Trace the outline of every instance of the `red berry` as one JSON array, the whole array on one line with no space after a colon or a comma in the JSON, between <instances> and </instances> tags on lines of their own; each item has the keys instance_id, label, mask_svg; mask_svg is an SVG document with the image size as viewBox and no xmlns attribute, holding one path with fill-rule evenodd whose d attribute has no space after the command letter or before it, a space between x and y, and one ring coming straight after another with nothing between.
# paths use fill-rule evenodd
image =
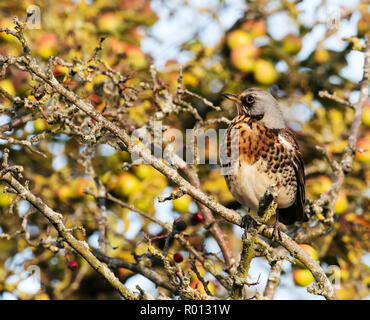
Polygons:
<instances>
[{"instance_id":1,"label":"red berry","mask_svg":"<svg viewBox=\"0 0 370 320\"><path fill-rule=\"evenodd\" d=\"M192 215L192 220L194 224L201 223L204 219L204 218L201 212L197 212Z\"/></svg>"},{"instance_id":2,"label":"red berry","mask_svg":"<svg viewBox=\"0 0 370 320\"><path fill-rule=\"evenodd\" d=\"M184 259L182 254L178 252L174 254L174 261L177 263L181 263L183 260Z\"/></svg>"},{"instance_id":3,"label":"red berry","mask_svg":"<svg viewBox=\"0 0 370 320\"><path fill-rule=\"evenodd\" d=\"M68 261L67 266L70 270L74 271L78 269L78 263L76 261L72 260L73 261Z\"/></svg>"}]
</instances>

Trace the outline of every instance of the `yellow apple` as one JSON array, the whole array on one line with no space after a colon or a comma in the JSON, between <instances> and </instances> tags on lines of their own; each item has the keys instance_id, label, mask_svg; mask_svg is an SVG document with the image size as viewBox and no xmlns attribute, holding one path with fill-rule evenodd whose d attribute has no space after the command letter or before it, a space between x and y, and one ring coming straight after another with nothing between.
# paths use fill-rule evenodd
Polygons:
<instances>
[{"instance_id":1,"label":"yellow apple","mask_svg":"<svg viewBox=\"0 0 370 320\"><path fill-rule=\"evenodd\" d=\"M48 294L44 292L39 292L41 293L37 293L33 298L35 300L50 300L50 298Z\"/></svg>"},{"instance_id":2,"label":"yellow apple","mask_svg":"<svg viewBox=\"0 0 370 320\"><path fill-rule=\"evenodd\" d=\"M254 37L258 37L263 36L266 34L267 28L266 21L262 19L256 20L253 26L252 36Z\"/></svg>"},{"instance_id":3,"label":"yellow apple","mask_svg":"<svg viewBox=\"0 0 370 320\"><path fill-rule=\"evenodd\" d=\"M325 193L323 192L328 192L332 184L332 182L330 178L324 175L320 175L317 177L318 183L319 188L316 190L318 194Z\"/></svg>"},{"instance_id":4,"label":"yellow apple","mask_svg":"<svg viewBox=\"0 0 370 320\"><path fill-rule=\"evenodd\" d=\"M311 246L307 244L300 244L300 247L304 249L314 260L318 260L319 259L318 252ZM305 268L305 267L302 262L301 262L297 259L295 259L295 266L297 266L301 268Z\"/></svg>"},{"instance_id":5,"label":"yellow apple","mask_svg":"<svg viewBox=\"0 0 370 320\"><path fill-rule=\"evenodd\" d=\"M126 58L127 63L134 67L138 68L142 68L146 66L146 59L145 55L138 46L131 44L126 44L125 52L127 57Z\"/></svg>"},{"instance_id":6,"label":"yellow apple","mask_svg":"<svg viewBox=\"0 0 370 320\"><path fill-rule=\"evenodd\" d=\"M135 254L141 256L139 255L143 255L147 253L148 253L149 249L148 244L144 242L139 242L137 246L135 246Z\"/></svg>"},{"instance_id":7,"label":"yellow apple","mask_svg":"<svg viewBox=\"0 0 370 320\"><path fill-rule=\"evenodd\" d=\"M143 180L150 177L155 169L149 165L141 164L141 165L134 167L134 171L136 176L140 179Z\"/></svg>"},{"instance_id":8,"label":"yellow apple","mask_svg":"<svg viewBox=\"0 0 370 320\"><path fill-rule=\"evenodd\" d=\"M59 189L58 188L57 195L60 201L65 202L66 202L71 195L71 190L69 186L67 185L62 185Z\"/></svg>"},{"instance_id":9,"label":"yellow apple","mask_svg":"<svg viewBox=\"0 0 370 320\"><path fill-rule=\"evenodd\" d=\"M268 85L272 84L277 80L278 76L278 74L274 66L271 62L262 59L258 59L255 65L254 70L254 76L257 81L262 84Z\"/></svg>"},{"instance_id":10,"label":"yellow apple","mask_svg":"<svg viewBox=\"0 0 370 320\"><path fill-rule=\"evenodd\" d=\"M189 86L196 87L198 85L198 81L197 77L193 75L193 74L189 72L185 72L183 76L183 85L185 86Z\"/></svg>"},{"instance_id":11,"label":"yellow apple","mask_svg":"<svg viewBox=\"0 0 370 320\"><path fill-rule=\"evenodd\" d=\"M194 289L199 291L202 294L206 294L203 283L196 277L192 279L190 283L190 287ZM207 285L208 288L212 295L216 293L216 288L213 282L211 281L209 281L209 283Z\"/></svg>"},{"instance_id":12,"label":"yellow apple","mask_svg":"<svg viewBox=\"0 0 370 320\"><path fill-rule=\"evenodd\" d=\"M203 283L198 279L197 279L190 281L190 287L196 290L197 290L202 294L206 294L206 293L204 289Z\"/></svg>"},{"instance_id":13,"label":"yellow apple","mask_svg":"<svg viewBox=\"0 0 370 320\"><path fill-rule=\"evenodd\" d=\"M68 74L69 73L69 69L66 67L60 65L56 65L53 71L54 76L56 77L59 82L62 82Z\"/></svg>"},{"instance_id":14,"label":"yellow apple","mask_svg":"<svg viewBox=\"0 0 370 320\"><path fill-rule=\"evenodd\" d=\"M118 151L119 160L123 162L130 162L131 160L131 156L129 152L125 151L120 151L119 153Z\"/></svg>"},{"instance_id":15,"label":"yellow apple","mask_svg":"<svg viewBox=\"0 0 370 320\"><path fill-rule=\"evenodd\" d=\"M333 108L328 111L328 117L330 121L332 131L335 137L340 137L342 134L342 128L344 120L343 119L343 113L336 109Z\"/></svg>"},{"instance_id":16,"label":"yellow apple","mask_svg":"<svg viewBox=\"0 0 370 320\"><path fill-rule=\"evenodd\" d=\"M314 54L315 61L318 63L323 63L329 60L330 59L330 55L328 51L324 48L317 48Z\"/></svg>"},{"instance_id":17,"label":"yellow apple","mask_svg":"<svg viewBox=\"0 0 370 320\"><path fill-rule=\"evenodd\" d=\"M0 88L1 88L5 91L12 96L14 96L16 92L12 82L10 80L6 79L0 81ZM2 105L6 108L11 106L12 102L0 94L0 106Z\"/></svg>"},{"instance_id":18,"label":"yellow apple","mask_svg":"<svg viewBox=\"0 0 370 320\"><path fill-rule=\"evenodd\" d=\"M138 192L139 191L140 183L138 179L135 176L128 172L123 172L117 177L117 181L115 186L114 189L119 195L127 197L131 195L134 191Z\"/></svg>"},{"instance_id":19,"label":"yellow apple","mask_svg":"<svg viewBox=\"0 0 370 320\"><path fill-rule=\"evenodd\" d=\"M21 70L17 70L14 74L13 79L13 84L15 89L17 93L24 96L28 96L31 91L32 87L31 87L34 82L31 78L30 74L26 71Z\"/></svg>"},{"instance_id":20,"label":"yellow apple","mask_svg":"<svg viewBox=\"0 0 370 320\"><path fill-rule=\"evenodd\" d=\"M0 21L0 27L3 28L7 28L13 31L15 31L14 26L15 26L13 20L10 18L4 17L4 15L2 15ZM3 40L7 42L13 43L17 43L18 41L18 39L12 35L10 35L4 32L0 32L0 40Z\"/></svg>"},{"instance_id":21,"label":"yellow apple","mask_svg":"<svg viewBox=\"0 0 370 320\"><path fill-rule=\"evenodd\" d=\"M199 79L205 78L206 74L207 74L204 68L199 65L194 65L191 70L194 75Z\"/></svg>"},{"instance_id":22,"label":"yellow apple","mask_svg":"<svg viewBox=\"0 0 370 320\"><path fill-rule=\"evenodd\" d=\"M150 211L151 207L153 207L153 200L151 198L147 197L143 198L141 198L136 200L134 203L134 205L136 208L146 212Z\"/></svg>"},{"instance_id":23,"label":"yellow apple","mask_svg":"<svg viewBox=\"0 0 370 320\"><path fill-rule=\"evenodd\" d=\"M58 40L55 34L48 32L47 32L43 34L37 39L37 48L36 48L38 55L42 58L46 60L51 56L55 56L57 54L58 50Z\"/></svg>"},{"instance_id":24,"label":"yellow apple","mask_svg":"<svg viewBox=\"0 0 370 320\"><path fill-rule=\"evenodd\" d=\"M347 145L347 140L343 139L336 139L330 143L328 148L329 152L336 154L342 154L345 149Z\"/></svg>"},{"instance_id":25,"label":"yellow apple","mask_svg":"<svg viewBox=\"0 0 370 320\"><path fill-rule=\"evenodd\" d=\"M348 207L348 201L347 196L344 190L340 190L338 193L337 201L336 201L334 209L335 213L340 214L346 211Z\"/></svg>"},{"instance_id":26,"label":"yellow apple","mask_svg":"<svg viewBox=\"0 0 370 320\"><path fill-rule=\"evenodd\" d=\"M296 54L301 50L302 46L302 38L297 35L291 34L287 34L283 39L283 50L288 53L292 54Z\"/></svg>"},{"instance_id":27,"label":"yellow apple","mask_svg":"<svg viewBox=\"0 0 370 320\"><path fill-rule=\"evenodd\" d=\"M362 119L362 121L366 126L370 127L370 99L367 99L366 103L364 107Z\"/></svg>"},{"instance_id":28,"label":"yellow apple","mask_svg":"<svg viewBox=\"0 0 370 320\"><path fill-rule=\"evenodd\" d=\"M13 96L15 95L16 91L12 82L13 81L7 80L9 79L5 79L0 81L0 87L4 90L9 94Z\"/></svg>"},{"instance_id":29,"label":"yellow apple","mask_svg":"<svg viewBox=\"0 0 370 320\"><path fill-rule=\"evenodd\" d=\"M323 193L326 193L330 189L332 182L330 178L324 175L319 175L318 177L312 178L307 179L306 184L307 189L308 193L312 196L319 196Z\"/></svg>"},{"instance_id":30,"label":"yellow apple","mask_svg":"<svg viewBox=\"0 0 370 320\"><path fill-rule=\"evenodd\" d=\"M35 132L38 133L42 132L43 131L49 127L49 125L46 120L42 118L37 118L39 119L35 119L33 123Z\"/></svg>"},{"instance_id":31,"label":"yellow apple","mask_svg":"<svg viewBox=\"0 0 370 320\"><path fill-rule=\"evenodd\" d=\"M253 40L250 34L242 30L238 29L237 30L231 31L227 36L227 43L230 49L233 49L242 45L248 44L252 44Z\"/></svg>"},{"instance_id":32,"label":"yellow apple","mask_svg":"<svg viewBox=\"0 0 370 320\"><path fill-rule=\"evenodd\" d=\"M3 191L0 191L0 207L5 208L9 207L9 206L15 197L16 196L8 193L4 193Z\"/></svg>"},{"instance_id":33,"label":"yellow apple","mask_svg":"<svg viewBox=\"0 0 370 320\"><path fill-rule=\"evenodd\" d=\"M359 149L363 149L363 152L356 152L356 159L361 162L366 163L370 162L370 139L367 137L361 137L363 138L359 138L357 142L357 148Z\"/></svg>"},{"instance_id":34,"label":"yellow apple","mask_svg":"<svg viewBox=\"0 0 370 320\"><path fill-rule=\"evenodd\" d=\"M120 280L123 281L125 281L126 280L128 276L132 275L134 273L131 270L121 267L116 271L118 271L118 275Z\"/></svg>"},{"instance_id":35,"label":"yellow apple","mask_svg":"<svg viewBox=\"0 0 370 320\"><path fill-rule=\"evenodd\" d=\"M294 282L298 285L301 286L306 286L313 282L314 280L314 278L311 272L307 269L293 269L292 273Z\"/></svg>"},{"instance_id":36,"label":"yellow apple","mask_svg":"<svg viewBox=\"0 0 370 320\"><path fill-rule=\"evenodd\" d=\"M90 195L85 194L85 189L91 189L89 190L96 194L97 190L95 182L91 179L84 177L77 177L71 181L70 188L70 197L76 199L82 198L86 196L87 198L92 199L94 198Z\"/></svg>"},{"instance_id":37,"label":"yellow apple","mask_svg":"<svg viewBox=\"0 0 370 320\"><path fill-rule=\"evenodd\" d=\"M100 15L97 26L99 31L102 32L107 32L111 33L115 31L123 22L122 18L118 15L115 13L111 12L107 12Z\"/></svg>"},{"instance_id":38,"label":"yellow apple","mask_svg":"<svg viewBox=\"0 0 370 320\"><path fill-rule=\"evenodd\" d=\"M241 27L242 30L244 30L250 34L253 39L259 37L264 36L266 33L267 28L266 26L266 22L262 19L258 19L256 20L249 20L243 23Z\"/></svg>"},{"instance_id":39,"label":"yellow apple","mask_svg":"<svg viewBox=\"0 0 370 320\"><path fill-rule=\"evenodd\" d=\"M350 275L348 267L340 267L340 279L344 281L348 280L348 279Z\"/></svg>"},{"instance_id":40,"label":"yellow apple","mask_svg":"<svg viewBox=\"0 0 370 320\"><path fill-rule=\"evenodd\" d=\"M172 200L174 210L180 212L185 212L189 211L189 206L192 200L192 198L188 195L186 194L181 197L177 199Z\"/></svg>"},{"instance_id":41,"label":"yellow apple","mask_svg":"<svg viewBox=\"0 0 370 320\"><path fill-rule=\"evenodd\" d=\"M255 65L255 61L258 56L259 56L260 50L258 47L252 44L246 44L238 47L232 50L230 58L233 65L238 69L245 72L249 72L253 70Z\"/></svg>"},{"instance_id":42,"label":"yellow apple","mask_svg":"<svg viewBox=\"0 0 370 320\"><path fill-rule=\"evenodd\" d=\"M355 294L356 293L354 288L353 287L349 288L345 287L340 287L339 289L335 289L335 292L340 300L351 300L354 298Z\"/></svg>"}]
</instances>

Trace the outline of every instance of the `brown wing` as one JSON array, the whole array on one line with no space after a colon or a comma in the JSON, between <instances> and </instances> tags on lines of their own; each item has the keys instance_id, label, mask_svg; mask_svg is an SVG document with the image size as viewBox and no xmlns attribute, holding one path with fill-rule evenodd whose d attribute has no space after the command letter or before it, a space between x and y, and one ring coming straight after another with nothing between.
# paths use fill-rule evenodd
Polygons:
<instances>
[{"instance_id":1,"label":"brown wing","mask_svg":"<svg viewBox=\"0 0 370 320\"><path fill-rule=\"evenodd\" d=\"M282 223L286 224L290 224L296 221L307 221L308 219L307 215L304 212L304 207L306 199L305 186L305 180L304 165L302 156L294 133L290 129L286 128L280 131L279 134L286 140L294 147L294 156L292 160L292 164L294 168L297 182L297 189L296 200L291 207L279 210L279 219Z\"/></svg>"}]
</instances>

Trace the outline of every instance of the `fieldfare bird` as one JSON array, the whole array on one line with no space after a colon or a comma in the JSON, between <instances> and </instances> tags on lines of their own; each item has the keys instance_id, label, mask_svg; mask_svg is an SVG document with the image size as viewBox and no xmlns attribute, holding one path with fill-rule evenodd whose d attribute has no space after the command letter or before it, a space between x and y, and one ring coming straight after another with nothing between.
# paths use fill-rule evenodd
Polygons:
<instances>
[{"instance_id":1,"label":"fieldfare bird","mask_svg":"<svg viewBox=\"0 0 370 320\"><path fill-rule=\"evenodd\" d=\"M223 166L233 170L224 176L229 189L236 200L244 206L253 210L257 210L261 198L268 188L274 188L277 194L275 200L277 204L276 220L288 225L298 221L308 221L304 212L305 196L305 177L303 160L294 133L286 127L279 104L271 94L259 88L250 88L237 95L227 93L222 95L236 103L238 114L232 121L227 130L224 143L226 150L227 156L232 158L231 145L238 145L238 161L231 161Z\"/></svg>"}]
</instances>

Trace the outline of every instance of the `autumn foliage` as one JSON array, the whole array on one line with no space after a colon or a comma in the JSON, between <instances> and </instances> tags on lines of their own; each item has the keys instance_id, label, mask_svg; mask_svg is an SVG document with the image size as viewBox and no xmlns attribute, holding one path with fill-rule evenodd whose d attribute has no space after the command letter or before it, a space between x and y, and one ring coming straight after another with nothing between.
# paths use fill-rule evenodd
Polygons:
<instances>
[{"instance_id":1,"label":"autumn foliage","mask_svg":"<svg viewBox=\"0 0 370 320\"><path fill-rule=\"evenodd\" d=\"M257 86L273 93L282 105L289 124L296 132L305 163L307 196L312 202L329 192L337 176L332 164L340 159L348 143L349 131L355 114L352 107L324 97L320 92L325 91L355 103L361 86L342 76L340 72L347 64L346 56L353 51L364 51L364 34L369 31L369 16L365 4L360 4L352 11L346 10L340 20L349 22L354 12L359 16L357 35L345 41L345 46L339 51L328 50L323 42L333 34L329 29L307 57L298 59L305 37L314 27L303 24L298 17L301 8L292 1L281 1L279 12L284 12L297 26L297 31L276 39L269 34L268 22L269 10L264 8L265 1L248 2L248 9L221 38L215 46L206 46L196 37L181 44L181 49L192 57L180 70L178 61L170 60L158 71L153 68L153 58L142 50L140 44L158 18L149 0L112 1L98 0L92 2L63 0L53 2L12 0L0 4L0 27L14 30L13 16L25 20L27 7L32 4L39 6L41 14L41 29L24 29L33 56L42 68L47 68L50 56L58 57L51 72L62 85L89 103L109 120L130 133L154 120L161 120L164 126L184 131L197 125L216 129L227 128L226 122L210 120L220 118L232 119L236 111L233 104L223 98L221 92L237 93L248 87ZM226 272L222 254L209 253L206 244L213 236L199 206L189 194L159 203L158 198L168 196L177 186L149 164L132 163L130 154L111 133L98 128L93 120L28 72L15 66L0 66L0 88L12 97L26 98L35 104L19 105L0 92L0 150L10 149L9 163L23 166L23 184L27 183L30 191L63 216L65 227L74 229L75 238L97 244L98 236L106 256L135 264L139 260L162 277L166 277L166 270L152 248L162 251L168 246L168 258L174 266L189 274L189 286L197 292L225 298L225 288L176 238L166 241L167 231L161 226L106 196L106 194L155 218L161 219L161 212L169 212L166 221L182 220L187 223L181 233L202 256L212 261L215 273ZM7 183L0 182L0 294L11 293L22 299L118 299L118 293L59 237L52 225L31 205L14 193ZM334 209L334 219L327 231L300 245L323 266L338 266L340 283L336 290L339 299L359 299L367 296L370 279L369 266L362 260L369 250L370 202L369 194L370 174L370 99L367 99L352 167L338 193ZM243 210L231 196L218 166L207 164L195 165L202 190L227 207ZM17 287L22 278L10 282L11 275L18 275L32 265L40 267L41 287L37 292L29 293ZM239 233L219 216L214 215L229 245L233 259L238 263L242 246ZM14 36L0 32L0 55L20 56L24 49ZM306 286L314 281L313 274L298 261L289 271L297 285ZM182 90L189 90L194 95L183 95L184 101L174 101L176 108L168 110L166 94L177 94L180 82ZM120 266L113 270L121 282L125 283L138 272ZM310 224L325 223L329 212L323 207L320 213L311 211ZM210 145L218 142L209 140L206 146L206 161L210 158ZM253 286L246 288L249 297L254 296L255 290ZM173 298L174 293L161 287L161 292ZM21 267L13 267L17 258L22 257ZM16 141L31 141L31 147ZM220 108L209 107L207 101ZM103 214L101 198L105 198ZM15 122L10 128L5 123Z\"/></svg>"}]
</instances>

